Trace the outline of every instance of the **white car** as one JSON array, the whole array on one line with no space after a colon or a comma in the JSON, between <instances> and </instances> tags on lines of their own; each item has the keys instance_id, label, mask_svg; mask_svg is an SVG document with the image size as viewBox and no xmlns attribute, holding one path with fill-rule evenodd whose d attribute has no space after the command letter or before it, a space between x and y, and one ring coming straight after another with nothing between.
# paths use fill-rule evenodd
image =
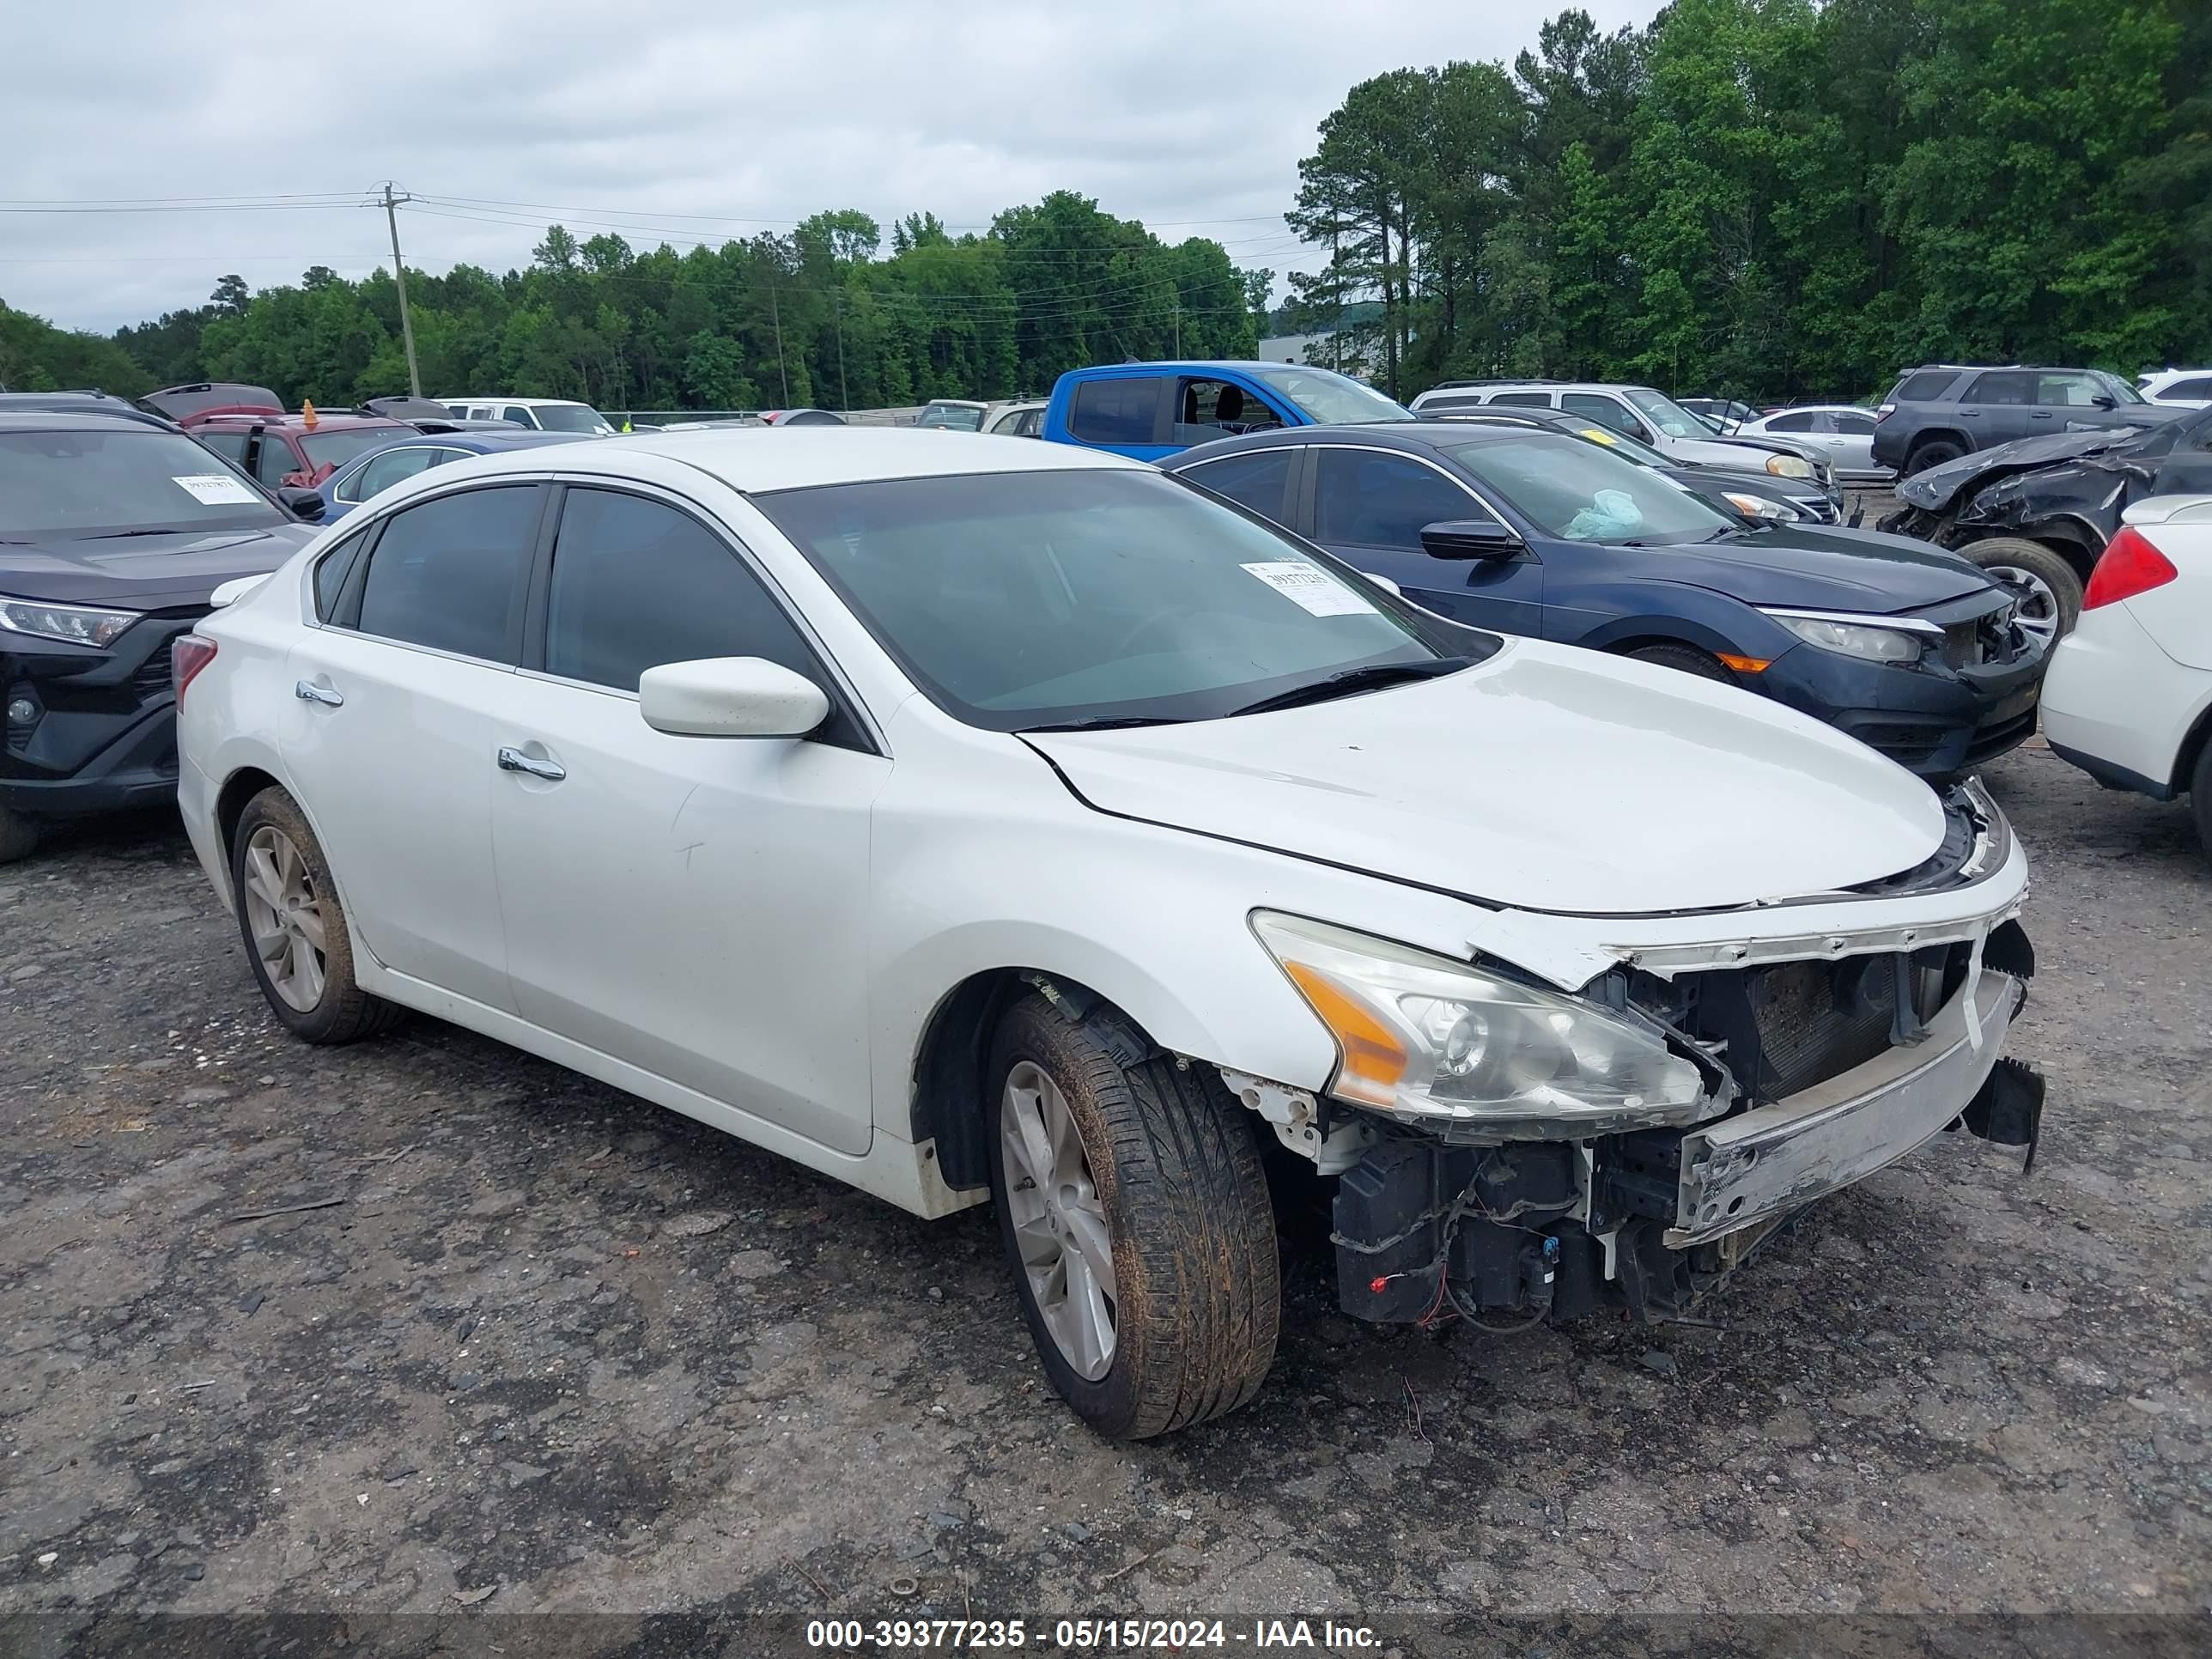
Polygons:
<instances>
[{"instance_id":1,"label":"white car","mask_svg":"<svg viewBox=\"0 0 2212 1659\"><path fill-rule=\"evenodd\" d=\"M1874 411L1853 405L1803 405L1743 421L1730 429L1733 435L1754 438L1777 436L1807 444L1821 451L1838 478L1856 481L1881 481L1894 477L1894 470L1877 464L1872 457L1872 441L1876 419Z\"/></svg>"},{"instance_id":2,"label":"white car","mask_svg":"<svg viewBox=\"0 0 2212 1659\"><path fill-rule=\"evenodd\" d=\"M440 399L456 418L507 421L532 429L600 436L613 435L616 429L605 416L587 404L574 400L477 394L464 398Z\"/></svg>"},{"instance_id":3,"label":"white car","mask_svg":"<svg viewBox=\"0 0 2212 1659\"><path fill-rule=\"evenodd\" d=\"M2162 405L2200 408L2212 406L2212 368L2170 368L2139 376L2136 386L2142 397L2150 403Z\"/></svg>"},{"instance_id":4,"label":"white car","mask_svg":"<svg viewBox=\"0 0 2212 1659\"><path fill-rule=\"evenodd\" d=\"M2043 719L2046 738L2054 752L2111 787L2138 792L2161 801L2189 795L2205 851L2212 856L2212 495L2149 497L2126 508L2122 528L2100 555L2087 586L2078 625L2055 649L2043 692Z\"/></svg>"},{"instance_id":5,"label":"white car","mask_svg":"<svg viewBox=\"0 0 2212 1659\"><path fill-rule=\"evenodd\" d=\"M1823 452L1802 437L1779 435L1721 436L1711 424L1653 387L1609 384L1546 381L1446 383L1419 393L1408 407L1416 414L1434 416L1478 408L1550 408L1599 422L1653 447L1676 463L1766 471L1771 476L1814 479L1832 498L1841 499Z\"/></svg>"},{"instance_id":6,"label":"white car","mask_svg":"<svg viewBox=\"0 0 2212 1659\"><path fill-rule=\"evenodd\" d=\"M2033 963L2020 924L2027 856L1986 794L1931 790L1856 741L1771 702L1663 668L1460 627L1416 610L1284 532L1148 465L1066 445L958 443L912 429L855 428L776 441L707 431L457 463L386 492L271 577L237 585L179 649L180 804L276 1017L313 1042L368 1036L410 1008L458 1023L697 1118L927 1217L995 1199L1021 1306L1052 1382L1103 1433L1148 1436L1225 1412L1260 1388L1279 1330L1278 1244L1260 1147L1273 1142L1334 1180L1340 1304L1367 1319L1530 1323L1607 1307L1677 1315L1788 1213L1906 1154L1959 1119L1988 1139L2033 1144L2041 1082L2000 1054Z\"/></svg>"}]
</instances>

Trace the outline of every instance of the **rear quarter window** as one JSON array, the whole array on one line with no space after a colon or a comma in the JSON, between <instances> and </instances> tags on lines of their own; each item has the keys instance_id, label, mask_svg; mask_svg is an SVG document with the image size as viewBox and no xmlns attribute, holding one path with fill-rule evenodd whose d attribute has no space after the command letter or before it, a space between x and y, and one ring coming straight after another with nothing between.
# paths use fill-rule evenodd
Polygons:
<instances>
[{"instance_id":1,"label":"rear quarter window","mask_svg":"<svg viewBox=\"0 0 2212 1659\"><path fill-rule=\"evenodd\" d=\"M1158 378L1115 378L1079 383L1073 390L1069 422L1070 433L1079 441L1104 444L1144 444L1152 441L1164 381Z\"/></svg>"},{"instance_id":2,"label":"rear quarter window","mask_svg":"<svg viewBox=\"0 0 2212 1659\"><path fill-rule=\"evenodd\" d=\"M1921 371L1906 376L1899 384L1887 401L1895 403L1936 401L1943 398L1958 376L1949 371Z\"/></svg>"}]
</instances>

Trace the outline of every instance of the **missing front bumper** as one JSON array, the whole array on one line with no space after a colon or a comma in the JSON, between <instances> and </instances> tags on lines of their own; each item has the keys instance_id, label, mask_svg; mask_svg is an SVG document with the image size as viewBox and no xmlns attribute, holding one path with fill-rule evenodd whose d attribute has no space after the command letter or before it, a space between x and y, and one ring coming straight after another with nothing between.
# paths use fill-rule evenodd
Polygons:
<instances>
[{"instance_id":1,"label":"missing front bumper","mask_svg":"<svg viewBox=\"0 0 2212 1659\"><path fill-rule=\"evenodd\" d=\"M1675 1213L1662 1242L1675 1249L1720 1237L1849 1186L1917 1149L1957 1119L1979 1093L1998 1062L2007 1030L2025 1000L2025 982L2009 975L1987 971L1960 990L1929 1023L1927 1037L1918 1046L1895 1048L1780 1102L1688 1131L1682 1137Z\"/></svg>"}]
</instances>

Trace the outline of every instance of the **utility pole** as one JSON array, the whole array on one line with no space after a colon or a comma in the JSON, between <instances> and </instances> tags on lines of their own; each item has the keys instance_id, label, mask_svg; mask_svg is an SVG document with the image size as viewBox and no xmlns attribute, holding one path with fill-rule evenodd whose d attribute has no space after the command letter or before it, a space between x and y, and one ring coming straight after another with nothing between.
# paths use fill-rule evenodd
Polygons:
<instances>
[{"instance_id":1,"label":"utility pole","mask_svg":"<svg viewBox=\"0 0 2212 1659\"><path fill-rule=\"evenodd\" d=\"M771 285L772 317L774 321L778 352L779 371L783 405L789 408L789 398L787 373L785 367L783 339L780 322L780 307L775 289Z\"/></svg>"},{"instance_id":2,"label":"utility pole","mask_svg":"<svg viewBox=\"0 0 2212 1659\"><path fill-rule=\"evenodd\" d=\"M1182 356L1180 340L1181 307L1179 294L1174 303L1174 319L1175 355L1179 360Z\"/></svg>"},{"instance_id":3,"label":"utility pole","mask_svg":"<svg viewBox=\"0 0 2212 1659\"><path fill-rule=\"evenodd\" d=\"M382 187L393 254L399 311L411 395L419 398L422 394L408 305L404 266L396 223L396 205L411 200L411 195L395 193L392 181L386 181Z\"/></svg>"}]
</instances>

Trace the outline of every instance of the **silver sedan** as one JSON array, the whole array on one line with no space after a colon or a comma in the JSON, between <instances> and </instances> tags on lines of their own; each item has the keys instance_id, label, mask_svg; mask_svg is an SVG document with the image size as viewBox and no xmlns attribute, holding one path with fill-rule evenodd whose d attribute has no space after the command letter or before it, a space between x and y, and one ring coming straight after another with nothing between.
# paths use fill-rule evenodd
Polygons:
<instances>
[{"instance_id":1,"label":"silver sedan","mask_svg":"<svg viewBox=\"0 0 2212 1659\"><path fill-rule=\"evenodd\" d=\"M1794 407L1742 422L1733 434L1740 437L1775 436L1815 447L1824 453L1839 480L1889 480L1894 470L1875 464L1870 449L1876 416L1871 411L1854 405L1822 404Z\"/></svg>"}]
</instances>

